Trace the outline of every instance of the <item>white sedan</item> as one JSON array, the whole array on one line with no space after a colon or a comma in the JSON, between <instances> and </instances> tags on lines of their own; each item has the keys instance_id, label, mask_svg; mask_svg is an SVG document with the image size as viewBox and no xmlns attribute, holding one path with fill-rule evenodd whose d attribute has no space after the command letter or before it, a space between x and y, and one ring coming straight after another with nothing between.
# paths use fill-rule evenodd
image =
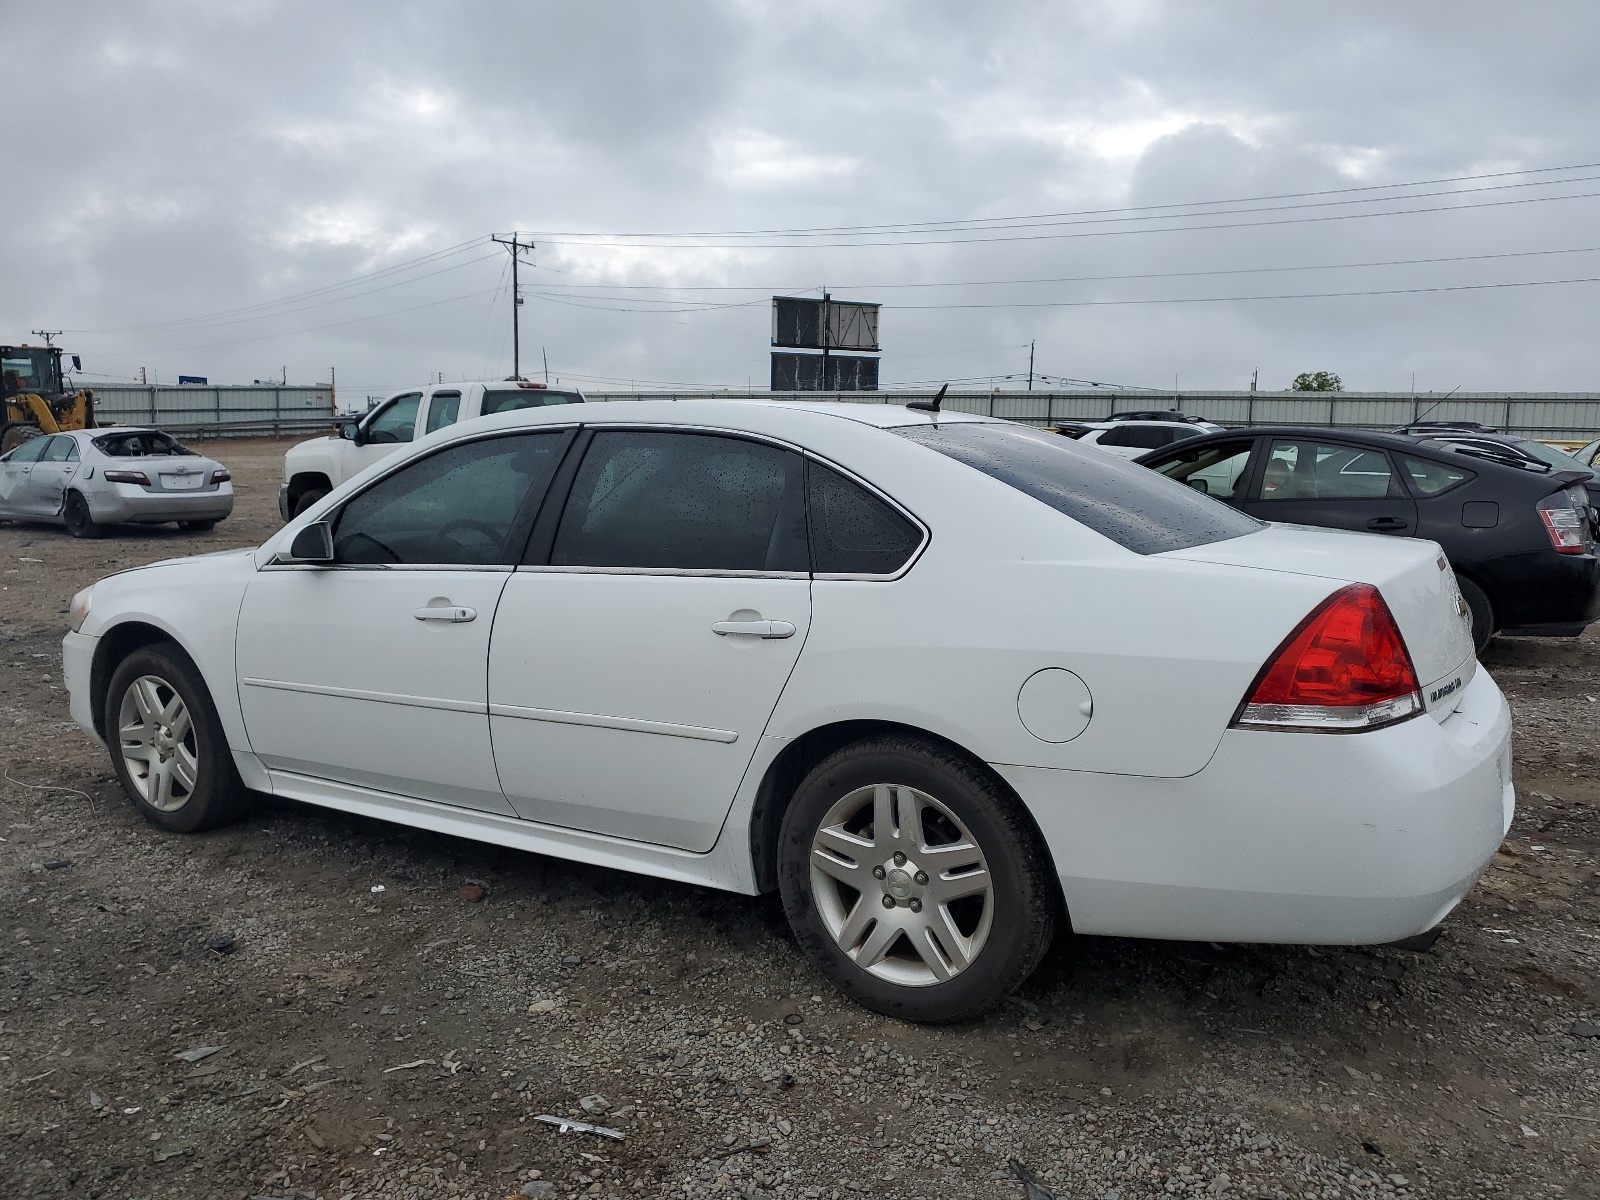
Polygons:
<instances>
[{"instance_id":1,"label":"white sedan","mask_svg":"<svg viewBox=\"0 0 1600 1200\"><path fill-rule=\"evenodd\" d=\"M122 523L158 524L176 522L185 530L204 532L230 515L234 501L230 473L220 463L195 453L167 434L157 430L115 427L40 435L0 457L0 518L60 522L74 538L97 537L110 525Z\"/></svg>"},{"instance_id":2,"label":"white sedan","mask_svg":"<svg viewBox=\"0 0 1600 1200\"><path fill-rule=\"evenodd\" d=\"M521 849L751 894L778 888L800 941L836 985L877 1011L929 1022L971 1017L1026 979L1063 921L1079 933L1186 939L1349 944L1394 942L1433 928L1463 898L1510 824L1512 810L1507 703L1477 662L1453 574L1435 545L1420 541L1266 525L1160 475L1056 436L1002 421L876 405L664 400L531 410L465 422L434 433L342 485L257 549L163 563L110 576L75 597L63 656L75 719L106 744L127 796L156 825L187 832L230 818L253 790Z\"/></svg>"}]
</instances>

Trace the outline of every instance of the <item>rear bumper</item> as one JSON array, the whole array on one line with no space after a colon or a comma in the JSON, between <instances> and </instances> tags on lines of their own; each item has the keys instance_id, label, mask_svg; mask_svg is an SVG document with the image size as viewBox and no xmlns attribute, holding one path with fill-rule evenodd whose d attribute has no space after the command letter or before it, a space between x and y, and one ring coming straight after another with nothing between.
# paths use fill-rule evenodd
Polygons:
<instances>
[{"instance_id":1,"label":"rear bumper","mask_svg":"<svg viewBox=\"0 0 1600 1200\"><path fill-rule=\"evenodd\" d=\"M86 496L93 520L103 524L128 523L159 523L174 521L222 520L231 514L234 499L231 485L224 484L214 491L193 493L149 492L136 485L116 485L116 490L96 491Z\"/></svg>"},{"instance_id":2,"label":"rear bumper","mask_svg":"<svg viewBox=\"0 0 1600 1200\"><path fill-rule=\"evenodd\" d=\"M1081 933L1191 940L1320 944L1384 944L1414 935L1435 926L1469 891L1510 825L1515 803L1510 774L1510 714L1504 699L1488 672L1479 671L1465 690L1460 708L1441 723L1424 716L1367 734L1327 735L1229 730L1208 766L1184 780L1114 776L1025 767L997 767L1029 805L1051 849L1074 929Z\"/></svg>"},{"instance_id":3,"label":"rear bumper","mask_svg":"<svg viewBox=\"0 0 1600 1200\"><path fill-rule=\"evenodd\" d=\"M1501 633L1567 636L1571 634L1543 630L1574 629L1578 632L1600 618L1600 559L1593 555L1567 555L1548 550L1504 557L1486 565L1490 597L1495 606Z\"/></svg>"}]
</instances>

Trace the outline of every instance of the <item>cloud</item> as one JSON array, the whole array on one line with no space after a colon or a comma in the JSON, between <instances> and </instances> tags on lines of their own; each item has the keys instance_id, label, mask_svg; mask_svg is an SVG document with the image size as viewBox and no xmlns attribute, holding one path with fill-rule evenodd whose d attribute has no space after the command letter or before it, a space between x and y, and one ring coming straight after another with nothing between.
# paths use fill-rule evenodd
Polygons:
<instances>
[{"instance_id":1,"label":"cloud","mask_svg":"<svg viewBox=\"0 0 1600 1200\"><path fill-rule=\"evenodd\" d=\"M94 0L7 12L10 179L0 194L0 254L15 285L0 290L0 341L59 325L93 372L126 377L141 367L250 380L271 366L381 392L430 376L503 375L510 365L505 252L487 244L246 318L216 315L318 289L514 228L539 231L523 316L525 361L542 345L563 374L733 385L766 377L769 327L762 296L825 286L883 302L884 379L985 378L1023 368L1031 340L1047 373L1148 385L1242 386L1256 367L1273 384L1311 367L1338 370L1352 387L1512 388L1592 388L1591 313L1600 285L1273 300L1246 297L1506 283L1600 275L1600 254L1360 267L1352 265L1590 246L1600 182L1515 189L1438 201L1439 212L1364 217L1376 204L1264 212L1227 228L1154 233L1152 221L1013 231L1032 240L843 247L736 237L689 248L569 234L825 228L1105 209L1288 194L1600 161L1592 70L1600 8L1552 0L1533 21L1514 7L1459 3L1278 5L1239 0L921 2L693 0L669 4L490 0L372 2ZM913 288L900 285L1063 278L1074 282Z\"/></svg>"}]
</instances>

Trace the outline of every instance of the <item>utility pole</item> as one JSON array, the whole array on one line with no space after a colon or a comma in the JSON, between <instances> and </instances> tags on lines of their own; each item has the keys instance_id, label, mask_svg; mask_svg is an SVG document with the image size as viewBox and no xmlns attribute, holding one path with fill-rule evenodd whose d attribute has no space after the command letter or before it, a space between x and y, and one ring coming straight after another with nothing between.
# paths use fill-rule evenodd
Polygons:
<instances>
[{"instance_id":1,"label":"utility pole","mask_svg":"<svg viewBox=\"0 0 1600 1200\"><path fill-rule=\"evenodd\" d=\"M822 377L819 382L821 390L829 390L828 385L830 350L830 339L829 334L831 295L828 291L824 290L823 302L821 307L822 337Z\"/></svg>"},{"instance_id":2,"label":"utility pole","mask_svg":"<svg viewBox=\"0 0 1600 1200\"><path fill-rule=\"evenodd\" d=\"M1252 373L1252 377L1249 391L1254 394L1257 390L1258 377L1259 373L1259 368L1255 368Z\"/></svg>"},{"instance_id":3,"label":"utility pole","mask_svg":"<svg viewBox=\"0 0 1600 1200\"><path fill-rule=\"evenodd\" d=\"M53 348L53 337L61 335L62 330L50 330L37 329L30 331L35 335L45 338L47 348Z\"/></svg>"},{"instance_id":4,"label":"utility pole","mask_svg":"<svg viewBox=\"0 0 1600 1200\"><path fill-rule=\"evenodd\" d=\"M1033 390L1034 370L1035 342L1030 341L1030 353L1027 390L1031 392Z\"/></svg>"},{"instance_id":5,"label":"utility pole","mask_svg":"<svg viewBox=\"0 0 1600 1200\"><path fill-rule=\"evenodd\" d=\"M507 246L512 256L513 298L512 312L513 320L513 378L521 381L520 366L520 333L519 310L523 302L520 292L520 284L518 271L521 250L535 248L533 243L520 243L518 233L514 232L509 239L492 234L492 241Z\"/></svg>"}]
</instances>

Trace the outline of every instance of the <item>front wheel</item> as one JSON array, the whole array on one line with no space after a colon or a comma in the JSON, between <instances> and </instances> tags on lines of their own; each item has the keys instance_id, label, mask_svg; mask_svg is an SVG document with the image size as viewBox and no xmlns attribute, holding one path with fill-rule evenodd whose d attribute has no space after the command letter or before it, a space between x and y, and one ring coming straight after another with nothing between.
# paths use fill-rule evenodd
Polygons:
<instances>
[{"instance_id":1,"label":"front wheel","mask_svg":"<svg viewBox=\"0 0 1600 1200\"><path fill-rule=\"evenodd\" d=\"M291 518L300 516L325 497L328 493L328 489L311 488L300 495L293 504Z\"/></svg>"},{"instance_id":2,"label":"front wheel","mask_svg":"<svg viewBox=\"0 0 1600 1200\"><path fill-rule=\"evenodd\" d=\"M870 1009L903 1019L937 1023L970 1019L990 1008L1030 975L1053 939L1058 896L1038 834L1011 795L988 773L947 748L909 736L883 736L853 744L824 759L801 783L785 815L779 849L780 888L786 912L801 945L836 986Z\"/></svg>"},{"instance_id":3,"label":"front wheel","mask_svg":"<svg viewBox=\"0 0 1600 1200\"><path fill-rule=\"evenodd\" d=\"M103 532L103 527L94 521L85 498L74 490L66 495L63 507L63 519L67 530L72 537L83 539L100 537Z\"/></svg>"},{"instance_id":4,"label":"front wheel","mask_svg":"<svg viewBox=\"0 0 1600 1200\"><path fill-rule=\"evenodd\" d=\"M139 648L122 661L113 674L105 698L104 727L115 770L126 794L147 821L176 832L193 832L230 821L243 811L247 794L234 765L220 720L199 672L183 652L168 644Z\"/></svg>"}]
</instances>

